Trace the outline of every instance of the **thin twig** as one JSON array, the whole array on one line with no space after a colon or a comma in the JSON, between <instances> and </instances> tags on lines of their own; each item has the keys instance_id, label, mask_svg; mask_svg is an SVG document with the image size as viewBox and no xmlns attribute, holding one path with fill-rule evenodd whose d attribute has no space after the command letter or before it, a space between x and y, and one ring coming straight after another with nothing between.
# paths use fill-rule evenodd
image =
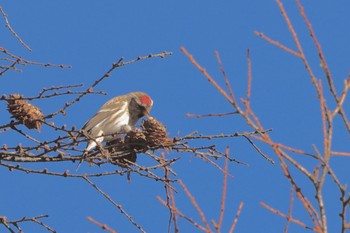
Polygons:
<instances>
[{"instance_id":1,"label":"thin twig","mask_svg":"<svg viewBox=\"0 0 350 233\"><path fill-rule=\"evenodd\" d=\"M274 160L273 160L263 153L259 147L257 146L256 145L248 136L243 135L243 137L247 139L247 140L260 155L268 161L273 164L275 163Z\"/></svg>"},{"instance_id":2,"label":"thin twig","mask_svg":"<svg viewBox=\"0 0 350 233\"><path fill-rule=\"evenodd\" d=\"M219 67L219 69L221 72L225 81L225 84L228 90L232 100L235 101L235 98L234 93L231 86L229 79L223 67L223 64L222 64L220 56L218 51L215 51L215 56L216 56Z\"/></svg>"},{"instance_id":3,"label":"thin twig","mask_svg":"<svg viewBox=\"0 0 350 233\"><path fill-rule=\"evenodd\" d=\"M233 233L237 224L238 220L239 217L243 208L244 204L243 201L242 203L241 201L237 211L232 224L230 228L229 233Z\"/></svg>"},{"instance_id":4,"label":"thin twig","mask_svg":"<svg viewBox=\"0 0 350 233\"><path fill-rule=\"evenodd\" d=\"M173 213L175 213L180 217L184 219L189 222L189 223L202 231L207 232L207 229L192 219L188 217L179 210L177 209L175 205L173 206L171 206ZM164 201L161 197L157 196L157 200L161 202L163 205L167 207L167 205L166 201Z\"/></svg>"},{"instance_id":5,"label":"thin twig","mask_svg":"<svg viewBox=\"0 0 350 233\"><path fill-rule=\"evenodd\" d=\"M292 218L293 209L294 197L294 190L292 187L290 190L290 203L288 212L288 216L286 218L287 221L284 229L284 233L288 233L290 222Z\"/></svg>"},{"instance_id":6,"label":"thin twig","mask_svg":"<svg viewBox=\"0 0 350 233\"><path fill-rule=\"evenodd\" d=\"M20 232L24 232L20 229L19 224L19 223L28 222L33 222L43 227L47 230L53 233L56 233L56 230L55 230L38 219L45 218L49 217L47 216L49 215L38 215L40 216L30 217L24 217L20 219L16 220L12 220L10 221L6 220L6 225L10 224L16 227L19 231ZM0 223L2 223L5 225L3 221L0 221Z\"/></svg>"},{"instance_id":7,"label":"thin twig","mask_svg":"<svg viewBox=\"0 0 350 233\"><path fill-rule=\"evenodd\" d=\"M141 225L137 224L129 214L125 211L121 205L117 203L108 195L102 190L94 183L89 179L85 176L81 177L88 183L102 195L114 206L125 216L127 217L127 218L132 224L133 225L139 229L141 233L142 232L145 233L145 231L142 227Z\"/></svg>"},{"instance_id":8,"label":"thin twig","mask_svg":"<svg viewBox=\"0 0 350 233\"><path fill-rule=\"evenodd\" d=\"M202 221L205 226L205 231L208 233L212 232L211 231L211 229L205 217L204 213L201 209L197 203L195 199L184 184L181 180L178 180L178 182L189 198L192 204L195 208L200 216Z\"/></svg>"},{"instance_id":9,"label":"thin twig","mask_svg":"<svg viewBox=\"0 0 350 233\"><path fill-rule=\"evenodd\" d=\"M227 193L227 187L228 169L228 163L229 161L227 157L225 160L224 169L225 173L224 171L222 190L221 201L220 209L220 213L218 222L216 225L217 232L221 232L220 231L223 221L224 216L226 199ZM227 156L228 158L229 152L229 147L227 147L225 153Z\"/></svg>"},{"instance_id":10,"label":"thin twig","mask_svg":"<svg viewBox=\"0 0 350 233\"><path fill-rule=\"evenodd\" d=\"M5 20L5 24L6 26L9 30L17 39L24 47L30 51L32 51L30 47L23 41L13 29L10 24L8 20L7 14L4 11L0 5L0 11L3 16L4 20Z\"/></svg>"},{"instance_id":11,"label":"thin twig","mask_svg":"<svg viewBox=\"0 0 350 233\"><path fill-rule=\"evenodd\" d=\"M273 208L262 202L260 202L261 207L262 206L273 213L278 215L286 219L287 221L292 222L296 224L309 230L314 230L313 228L308 226L304 223L299 220L293 218L289 218L288 220L288 216L283 213L280 211Z\"/></svg>"},{"instance_id":12,"label":"thin twig","mask_svg":"<svg viewBox=\"0 0 350 233\"><path fill-rule=\"evenodd\" d=\"M299 11L306 25L309 30L310 35L317 49L319 57L321 62L321 66L324 72L327 79L330 90L337 103L339 102L335 88L333 83L333 79L329 68L325 57L322 50L320 43L319 43L311 24L306 15L303 7L299 0L296 0L297 6L298 4Z\"/></svg>"},{"instance_id":13,"label":"thin twig","mask_svg":"<svg viewBox=\"0 0 350 233\"><path fill-rule=\"evenodd\" d=\"M12 61L13 63L16 59L18 61L17 63L24 66L27 65L34 65L46 67L51 67L66 68L72 68L72 66L68 65L59 64L45 63L30 61L25 59L10 52L8 50L1 47L0 48L0 52L1 52L15 60ZM18 69L17 71L19 71Z\"/></svg>"},{"instance_id":14,"label":"thin twig","mask_svg":"<svg viewBox=\"0 0 350 233\"><path fill-rule=\"evenodd\" d=\"M231 115L235 114L239 114L238 113L237 111L233 112L223 113L218 113L202 114L194 114L188 113L184 115L187 117L199 118L210 117L219 117Z\"/></svg>"},{"instance_id":15,"label":"thin twig","mask_svg":"<svg viewBox=\"0 0 350 233\"><path fill-rule=\"evenodd\" d=\"M201 66L200 65L188 51L183 47L180 48L180 49L188 58L193 65L206 77L209 82L213 84L218 91L225 97L228 102L232 103L234 102L233 100L220 86L210 75L205 69Z\"/></svg>"},{"instance_id":16,"label":"thin twig","mask_svg":"<svg viewBox=\"0 0 350 233\"><path fill-rule=\"evenodd\" d=\"M175 210L175 200L173 188L172 189L169 183L164 185L165 192L166 196L166 206L168 207L169 211L168 231L168 233L170 233L171 229L171 223L175 224L174 225L174 231L175 233L179 232L178 224L177 219L177 213L172 210ZM172 173L168 166L164 166L163 168L164 172L164 178L165 180L169 180L170 178L170 173ZM161 153L162 158L165 162L165 153Z\"/></svg>"},{"instance_id":17,"label":"thin twig","mask_svg":"<svg viewBox=\"0 0 350 233\"><path fill-rule=\"evenodd\" d=\"M295 56L299 58L301 58L301 57L300 53L297 52L291 49L286 46L285 46L279 42L272 39L268 37L261 32L255 31L254 34L262 38L268 42L280 48L285 51L290 53Z\"/></svg>"},{"instance_id":18,"label":"thin twig","mask_svg":"<svg viewBox=\"0 0 350 233\"><path fill-rule=\"evenodd\" d=\"M103 230L105 230L111 233L116 233L118 232L114 230L109 227L107 226L109 225L103 224L101 223L91 217L87 217L87 220L93 223L98 226Z\"/></svg>"}]
</instances>

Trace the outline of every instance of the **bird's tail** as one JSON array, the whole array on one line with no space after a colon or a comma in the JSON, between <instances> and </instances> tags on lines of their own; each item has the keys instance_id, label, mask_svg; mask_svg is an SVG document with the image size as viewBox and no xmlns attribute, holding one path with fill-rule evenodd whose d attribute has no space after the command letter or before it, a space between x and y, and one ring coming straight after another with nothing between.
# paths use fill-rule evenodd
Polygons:
<instances>
[{"instance_id":1,"label":"bird's tail","mask_svg":"<svg viewBox=\"0 0 350 233\"><path fill-rule=\"evenodd\" d=\"M82 163L86 158L88 154L88 152L89 151L85 150L76 168L76 170L77 172L80 167Z\"/></svg>"}]
</instances>

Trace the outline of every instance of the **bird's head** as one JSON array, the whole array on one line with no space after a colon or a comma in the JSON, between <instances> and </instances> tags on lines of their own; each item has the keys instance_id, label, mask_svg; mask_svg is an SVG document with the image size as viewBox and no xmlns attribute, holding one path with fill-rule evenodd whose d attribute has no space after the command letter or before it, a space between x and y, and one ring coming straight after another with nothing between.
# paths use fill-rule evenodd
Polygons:
<instances>
[{"instance_id":1,"label":"bird's head","mask_svg":"<svg viewBox=\"0 0 350 233\"><path fill-rule=\"evenodd\" d=\"M153 105L153 101L146 93L140 92L134 92L130 93L132 97L132 101L136 101L134 102L138 105L136 106L139 112L139 117L140 119L143 115L144 116L150 117L150 111Z\"/></svg>"}]
</instances>

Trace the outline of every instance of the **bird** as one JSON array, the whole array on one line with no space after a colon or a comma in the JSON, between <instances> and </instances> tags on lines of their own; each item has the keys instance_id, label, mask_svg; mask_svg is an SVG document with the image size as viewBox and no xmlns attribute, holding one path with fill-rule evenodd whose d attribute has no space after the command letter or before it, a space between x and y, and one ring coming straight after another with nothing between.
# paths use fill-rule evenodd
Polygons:
<instances>
[{"instance_id":1,"label":"bird","mask_svg":"<svg viewBox=\"0 0 350 233\"><path fill-rule=\"evenodd\" d=\"M122 135L134 129L138 120L144 116L150 117L150 111L153 105L153 101L147 93L137 91L139 92L131 92L127 94L115 97L106 102L91 119L86 122L81 130L85 130L89 138L85 151L88 152L97 146L97 143L108 142L117 139Z\"/></svg>"}]
</instances>

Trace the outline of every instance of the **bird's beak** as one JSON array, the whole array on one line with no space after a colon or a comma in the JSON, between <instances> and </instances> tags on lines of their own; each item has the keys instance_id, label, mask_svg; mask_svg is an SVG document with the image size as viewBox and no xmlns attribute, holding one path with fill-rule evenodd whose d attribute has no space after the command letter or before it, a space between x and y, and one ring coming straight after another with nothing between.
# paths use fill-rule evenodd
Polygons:
<instances>
[{"instance_id":1,"label":"bird's beak","mask_svg":"<svg viewBox=\"0 0 350 233\"><path fill-rule=\"evenodd\" d=\"M146 110L144 110L143 114L148 118L150 118L150 115L148 111Z\"/></svg>"}]
</instances>

